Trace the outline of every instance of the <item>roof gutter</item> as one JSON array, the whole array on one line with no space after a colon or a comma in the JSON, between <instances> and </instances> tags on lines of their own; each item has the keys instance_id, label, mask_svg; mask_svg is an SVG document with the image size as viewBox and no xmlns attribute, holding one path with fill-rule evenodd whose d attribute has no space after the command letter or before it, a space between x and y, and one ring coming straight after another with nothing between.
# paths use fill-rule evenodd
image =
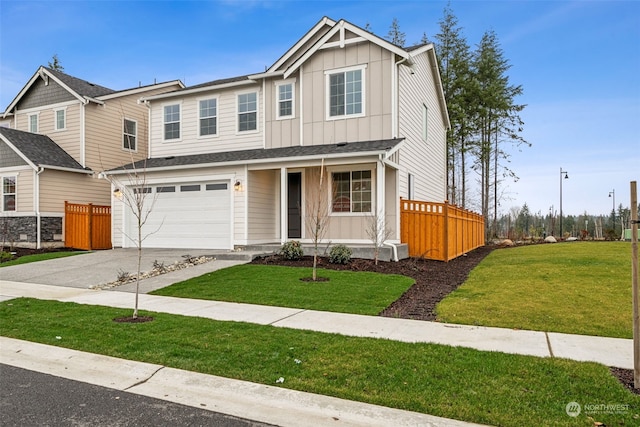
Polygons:
<instances>
[{"instance_id":1,"label":"roof gutter","mask_svg":"<svg viewBox=\"0 0 640 427\"><path fill-rule=\"evenodd\" d=\"M244 80L233 82L215 85L199 87L198 88L181 90L174 92L170 92L147 97L140 98L143 101L151 101L176 97L199 93L228 88L248 85L258 83L254 80L250 79L248 80Z\"/></svg>"},{"instance_id":2,"label":"roof gutter","mask_svg":"<svg viewBox=\"0 0 640 427\"><path fill-rule=\"evenodd\" d=\"M95 172L92 170L82 169L78 169L63 167L50 165L40 164L38 169L46 169L62 171L66 172L70 172L88 174L92 174Z\"/></svg>"}]
</instances>

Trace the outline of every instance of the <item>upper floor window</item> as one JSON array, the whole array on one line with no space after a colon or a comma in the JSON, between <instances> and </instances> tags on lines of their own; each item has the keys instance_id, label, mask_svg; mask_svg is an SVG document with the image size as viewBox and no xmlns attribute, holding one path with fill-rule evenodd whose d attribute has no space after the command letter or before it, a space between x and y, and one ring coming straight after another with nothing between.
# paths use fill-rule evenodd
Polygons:
<instances>
[{"instance_id":1,"label":"upper floor window","mask_svg":"<svg viewBox=\"0 0 640 427\"><path fill-rule=\"evenodd\" d=\"M257 130L257 92L238 94L238 132L251 131Z\"/></svg>"},{"instance_id":2,"label":"upper floor window","mask_svg":"<svg viewBox=\"0 0 640 427\"><path fill-rule=\"evenodd\" d=\"M38 132L38 115L36 114L32 114L28 116L29 126L29 132L36 133Z\"/></svg>"},{"instance_id":3,"label":"upper floor window","mask_svg":"<svg viewBox=\"0 0 640 427\"><path fill-rule=\"evenodd\" d=\"M424 141L427 141L428 135L428 108L424 103L423 105L423 132L422 136Z\"/></svg>"},{"instance_id":4,"label":"upper floor window","mask_svg":"<svg viewBox=\"0 0 640 427\"><path fill-rule=\"evenodd\" d=\"M328 118L338 118L348 116L364 115L364 68L357 68L355 69L348 69L337 72L327 72L328 114Z\"/></svg>"},{"instance_id":5,"label":"upper floor window","mask_svg":"<svg viewBox=\"0 0 640 427\"><path fill-rule=\"evenodd\" d=\"M294 93L294 89L293 83L285 83L277 86L277 90L278 96L277 106L278 118L289 118L293 117L294 113L293 105Z\"/></svg>"},{"instance_id":6,"label":"upper floor window","mask_svg":"<svg viewBox=\"0 0 640 427\"><path fill-rule=\"evenodd\" d=\"M16 176L6 176L2 178L2 211L16 211Z\"/></svg>"},{"instance_id":7,"label":"upper floor window","mask_svg":"<svg viewBox=\"0 0 640 427\"><path fill-rule=\"evenodd\" d=\"M127 150L136 151L137 149L137 122L133 120L124 119L123 124L123 149Z\"/></svg>"},{"instance_id":8,"label":"upper floor window","mask_svg":"<svg viewBox=\"0 0 640 427\"><path fill-rule=\"evenodd\" d=\"M164 140L179 139L180 137L180 105L178 104L164 106Z\"/></svg>"},{"instance_id":9,"label":"upper floor window","mask_svg":"<svg viewBox=\"0 0 640 427\"><path fill-rule=\"evenodd\" d=\"M332 173L332 212L337 213L372 213L372 174L371 170L364 170L362 171L338 172Z\"/></svg>"},{"instance_id":10,"label":"upper floor window","mask_svg":"<svg viewBox=\"0 0 640 427\"><path fill-rule=\"evenodd\" d=\"M64 130L66 127L66 110L64 109L60 109L58 110L54 110L55 128L56 131L60 130Z\"/></svg>"},{"instance_id":11,"label":"upper floor window","mask_svg":"<svg viewBox=\"0 0 640 427\"><path fill-rule=\"evenodd\" d=\"M213 135L217 135L217 99L212 99L203 100L199 101L199 123L200 129L199 136Z\"/></svg>"}]
</instances>

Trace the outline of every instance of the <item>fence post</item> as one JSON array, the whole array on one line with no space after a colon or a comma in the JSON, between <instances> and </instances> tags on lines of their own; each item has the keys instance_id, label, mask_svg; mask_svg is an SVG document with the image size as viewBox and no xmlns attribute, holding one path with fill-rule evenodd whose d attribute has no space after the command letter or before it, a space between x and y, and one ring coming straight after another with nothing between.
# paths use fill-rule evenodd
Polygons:
<instances>
[{"instance_id":1,"label":"fence post","mask_svg":"<svg viewBox=\"0 0 640 427\"><path fill-rule=\"evenodd\" d=\"M93 204L89 202L88 207L88 242L89 250L93 250Z\"/></svg>"},{"instance_id":2,"label":"fence post","mask_svg":"<svg viewBox=\"0 0 640 427\"><path fill-rule=\"evenodd\" d=\"M444 231L443 229L444 236L444 261L447 262L449 261L449 209L449 204L448 200L445 200L444 205Z\"/></svg>"}]
</instances>

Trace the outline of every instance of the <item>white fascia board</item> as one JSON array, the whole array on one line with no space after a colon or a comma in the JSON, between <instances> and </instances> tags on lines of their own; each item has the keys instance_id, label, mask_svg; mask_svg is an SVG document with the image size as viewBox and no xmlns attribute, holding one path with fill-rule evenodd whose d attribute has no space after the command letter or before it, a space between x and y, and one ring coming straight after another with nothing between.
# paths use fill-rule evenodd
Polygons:
<instances>
[{"instance_id":1,"label":"white fascia board","mask_svg":"<svg viewBox=\"0 0 640 427\"><path fill-rule=\"evenodd\" d=\"M191 89L182 90L175 92L170 92L141 98L141 101L151 101L170 98L179 97L206 92L234 87L244 86L248 85L257 84L257 81L249 79L239 81L216 85L207 86Z\"/></svg>"},{"instance_id":2,"label":"white fascia board","mask_svg":"<svg viewBox=\"0 0 640 427\"><path fill-rule=\"evenodd\" d=\"M392 44L367 31L360 28L341 19L332 29L319 40L301 57L288 68L285 73L284 78L288 78L293 73L305 62L332 38L336 33L341 32L343 37L345 30L353 33L365 40L380 46L403 58L407 58L407 63L411 64L411 57L407 51ZM341 46L349 40L343 39L340 45Z\"/></svg>"},{"instance_id":3,"label":"white fascia board","mask_svg":"<svg viewBox=\"0 0 640 427\"><path fill-rule=\"evenodd\" d=\"M4 135L0 134L0 140L4 141L12 150L34 170L36 170L39 168L29 159L19 150L7 139Z\"/></svg>"},{"instance_id":4,"label":"white fascia board","mask_svg":"<svg viewBox=\"0 0 640 427\"><path fill-rule=\"evenodd\" d=\"M256 159L237 161L225 162L203 163L188 165L164 166L166 167L133 169L106 171L104 175L117 175L128 174L143 171L150 173L190 169L235 166L247 165L248 169L256 169L249 166L252 165L278 163L286 163L312 161L313 160L319 161L322 159L343 159L352 158L357 164L357 158L368 157L367 161L371 163L373 157L377 160L380 155L384 155L385 150L374 151L317 155L271 158L269 159Z\"/></svg>"},{"instance_id":5,"label":"white fascia board","mask_svg":"<svg viewBox=\"0 0 640 427\"><path fill-rule=\"evenodd\" d=\"M278 69L280 67L288 60L303 46L324 27L328 26L332 27L336 25L336 21L333 20L325 16L292 47L277 61L270 67L268 68L267 72L271 72Z\"/></svg>"},{"instance_id":6,"label":"white fascia board","mask_svg":"<svg viewBox=\"0 0 640 427\"><path fill-rule=\"evenodd\" d=\"M56 170L60 171L78 173L89 174L93 174L94 172L93 170L79 169L69 168L57 166L47 165L43 164L39 166L44 169Z\"/></svg>"},{"instance_id":7,"label":"white fascia board","mask_svg":"<svg viewBox=\"0 0 640 427\"><path fill-rule=\"evenodd\" d=\"M252 80L256 80L261 79L273 77L280 77L284 75L284 71L276 71L274 72L268 72L249 75L248 78Z\"/></svg>"},{"instance_id":8,"label":"white fascia board","mask_svg":"<svg viewBox=\"0 0 640 427\"><path fill-rule=\"evenodd\" d=\"M432 48L427 51L428 56L431 64L431 68L435 83L439 102L441 107L443 117L447 129L451 129L451 125L449 117L448 110L444 93L444 90L439 70L437 58L432 44Z\"/></svg>"},{"instance_id":9,"label":"white fascia board","mask_svg":"<svg viewBox=\"0 0 640 427\"><path fill-rule=\"evenodd\" d=\"M161 89L177 85L181 88L185 87L183 83L179 79L171 81L135 88L97 97L97 99L104 101L115 98L147 92L151 90Z\"/></svg>"}]
</instances>

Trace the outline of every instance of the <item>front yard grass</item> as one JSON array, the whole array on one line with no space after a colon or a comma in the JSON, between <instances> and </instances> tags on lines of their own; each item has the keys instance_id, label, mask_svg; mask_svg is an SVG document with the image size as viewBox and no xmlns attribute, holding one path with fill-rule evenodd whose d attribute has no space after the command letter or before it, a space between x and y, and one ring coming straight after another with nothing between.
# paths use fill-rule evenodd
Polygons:
<instances>
[{"instance_id":1,"label":"front yard grass","mask_svg":"<svg viewBox=\"0 0 640 427\"><path fill-rule=\"evenodd\" d=\"M443 322L556 332L624 338L632 338L631 246L627 242L573 242L569 243L526 246L493 251L473 270L464 284L437 305L437 319Z\"/></svg>"},{"instance_id":2,"label":"front yard grass","mask_svg":"<svg viewBox=\"0 0 640 427\"><path fill-rule=\"evenodd\" d=\"M339 271L318 269L318 276L330 280L317 282L300 281L300 278L311 278L311 269L247 264L222 269L151 292L156 295L244 303L368 315L376 315L397 299L414 283L413 279L398 275L388 275L366 272Z\"/></svg>"},{"instance_id":3,"label":"front yard grass","mask_svg":"<svg viewBox=\"0 0 640 427\"><path fill-rule=\"evenodd\" d=\"M9 337L183 369L360 401L478 423L505 426L593 426L595 421L610 425L637 425L640 408L640 397L629 392L602 365L558 359L504 354L430 344L415 344L368 338L360 338L250 324L145 312L140 314L154 316L153 322L134 324L113 322L112 318L130 315L132 310L21 298L0 303L0 334ZM575 419L566 414L566 404L574 401L586 405L616 404L620 414L590 414L585 410ZM279 377L284 377L284 384L275 384Z\"/></svg>"},{"instance_id":4,"label":"front yard grass","mask_svg":"<svg viewBox=\"0 0 640 427\"><path fill-rule=\"evenodd\" d=\"M81 254L87 252L77 251L58 251L54 252L48 252L37 254L20 256L19 258L12 260L0 263L0 268L10 266L53 259L71 256Z\"/></svg>"}]
</instances>

